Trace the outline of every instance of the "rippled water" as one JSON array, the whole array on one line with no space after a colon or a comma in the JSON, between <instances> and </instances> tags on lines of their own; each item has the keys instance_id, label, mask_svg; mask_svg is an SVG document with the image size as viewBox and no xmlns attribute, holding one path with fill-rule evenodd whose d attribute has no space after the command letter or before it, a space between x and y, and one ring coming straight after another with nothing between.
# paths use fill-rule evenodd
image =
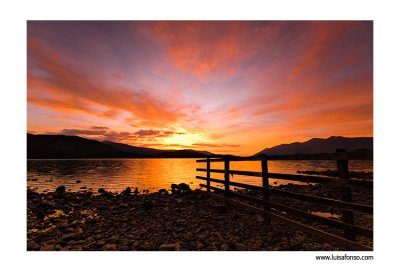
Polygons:
<instances>
[{"instance_id":1,"label":"rippled water","mask_svg":"<svg viewBox=\"0 0 400 272\"><path fill-rule=\"evenodd\" d=\"M129 186L133 188L137 187L141 190L155 191L162 188L169 189L172 183L188 183L193 189L198 188L199 184L206 182L195 178L196 175L205 176L205 172L196 172L196 167L205 169L205 163L196 163L196 159L80 159L78 160L28 160L27 164L28 168L27 187L41 192L54 191L57 186L64 184L69 191L90 190L96 193L99 188L103 188L108 191L119 192ZM280 173L295 173L299 170L309 170L320 171L329 169L336 170L336 163L332 161L272 161L268 163L269 172ZM251 161L249 162L231 162L230 170L262 171L260 162ZM372 161L351 161L349 167L351 171L365 171L372 172ZM257 185L261 185L261 178L235 175L230 180ZM270 179L271 186L296 182ZM218 169L223 169L223 162L211 163L211 168ZM223 174L212 173L211 177L223 179ZM82 183L76 183L78 179Z\"/></svg>"}]
</instances>

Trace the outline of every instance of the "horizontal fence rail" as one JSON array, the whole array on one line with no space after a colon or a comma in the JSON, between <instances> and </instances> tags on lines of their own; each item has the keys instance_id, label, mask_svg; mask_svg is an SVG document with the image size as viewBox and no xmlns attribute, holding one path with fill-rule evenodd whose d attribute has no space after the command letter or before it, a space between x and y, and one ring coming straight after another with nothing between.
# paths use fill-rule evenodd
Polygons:
<instances>
[{"instance_id":1,"label":"horizontal fence rail","mask_svg":"<svg viewBox=\"0 0 400 272\"><path fill-rule=\"evenodd\" d=\"M273 173L269 173L264 177L279 179L297 181L301 182L314 183L335 183L336 186L357 187L355 186L369 187L373 187L373 182L369 180L348 179L344 179L329 177L315 176L305 175L289 174ZM239 175L259 177L263 177L262 172L243 171L237 170L231 170L227 173L234 175L233 174ZM225 170L215 169L196 168L196 171L204 172L219 173L225 173Z\"/></svg>"},{"instance_id":2,"label":"horizontal fence rail","mask_svg":"<svg viewBox=\"0 0 400 272\"><path fill-rule=\"evenodd\" d=\"M373 239L373 230L354 224L354 212L358 212L373 215L373 206L352 202L352 189L372 190L373 180L349 179L348 160L372 160L373 156L372 152L348 152L339 148L336 153L289 155L270 156L266 155L249 157L237 157L229 156L196 160L196 162L206 162L206 168L195 168L199 172L206 172L206 177L196 175L197 179L203 180L207 183L199 185L206 189L209 194L223 200L228 204L232 204L264 215L266 224L269 224L271 218L288 224L309 233L314 234L342 245L354 250L371 250L373 249L356 241L356 236L364 236ZM329 177L268 172L268 160L336 160L338 169L338 177ZM308 184L319 184L335 186L342 192L341 199L336 199L282 190L269 186L270 178L302 182ZM270 200L271 195L319 204L336 208L342 211L342 221L324 217ZM338 229L343 230L344 238L293 220L277 214L277 212L293 216L309 222L314 222ZM261 161L262 172L230 170L230 161ZM262 181L262 186L230 181L230 176L234 175L260 177ZM247 189L257 191L262 194L262 198L255 197L243 194L240 190L236 191L229 190L231 187ZM211 162L224 162L224 169L211 169ZM224 174L224 179L211 178L211 173L217 173ZM211 185L211 181L223 185L223 189ZM247 203L253 203L263 207L259 208ZM248 202L243 204L240 200Z\"/></svg>"}]
</instances>

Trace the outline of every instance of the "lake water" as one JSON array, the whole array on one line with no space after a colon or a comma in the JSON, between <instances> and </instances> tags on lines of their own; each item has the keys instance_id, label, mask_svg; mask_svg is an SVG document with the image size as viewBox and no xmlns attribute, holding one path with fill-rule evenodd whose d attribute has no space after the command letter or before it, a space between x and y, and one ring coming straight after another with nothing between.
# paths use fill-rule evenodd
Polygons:
<instances>
[{"instance_id":1,"label":"lake water","mask_svg":"<svg viewBox=\"0 0 400 272\"><path fill-rule=\"evenodd\" d=\"M205 176L206 172L196 172L196 168L206 168L205 163L196 163L196 159L98 159L54 160L27 160L27 187L40 192L54 191L57 186L64 185L70 191L90 190L96 193L99 188L103 188L108 191L119 192L130 186L133 190L136 186L140 190L157 191L162 188L169 189L172 183L188 183L192 189L199 188L199 184L206 181L195 179L196 175ZM269 171L275 173L295 173L299 170L309 170L320 171L329 169L336 170L336 161L269 161L268 165ZM231 162L230 166L231 170L261 171L260 161L250 161L248 162ZM373 161L349 161L350 171L360 171L373 172ZM256 185L261 185L261 178L235 175L230 180ZM277 180L271 179L269 184L277 186L281 184L296 183L292 181ZM218 169L223 169L223 162L211 163L211 168ZM211 173L211 177L223 179L223 174ZM82 183L75 183L78 179Z\"/></svg>"}]
</instances>

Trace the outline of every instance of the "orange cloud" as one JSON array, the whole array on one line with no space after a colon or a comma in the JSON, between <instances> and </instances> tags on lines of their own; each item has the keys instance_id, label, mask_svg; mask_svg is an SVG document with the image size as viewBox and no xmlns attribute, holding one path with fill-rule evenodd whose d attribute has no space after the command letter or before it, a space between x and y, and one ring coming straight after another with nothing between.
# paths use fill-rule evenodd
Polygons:
<instances>
[{"instance_id":1,"label":"orange cloud","mask_svg":"<svg viewBox=\"0 0 400 272\"><path fill-rule=\"evenodd\" d=\"M150 93L144 90L134 90L127 88L108 86L98 78L93 78L88 75L76 64L70 67L68 61L41 41L36 38L28 38L28 55L30 60L28 74L28 102L33 103L37 105L66 113L69 111L82 111L89 114L99 115L114 118L117 112L121 112L125 111L142 120L150 120L154 123L163 124L176 121L182 114L175 110L170 106L152 96ZM101 106L107 109L101 112L87 105Z\"/></svg>"},{"instance_id":2,"label":"orange cloud","mask_svg":"<svg viewBox=\"0 0 400 272\"><path fill-rule=\"evenodd\" d=\"M163 41L167 44L168 56L171 62L179 69L198 77L209 76L213 74L217 74L221 76L234 74L236 70L235 66L238 61L246 57L253 51L252 48L251 40L244 40L243 32L247 30L243 28L243 23L237 22L218 22L196 21L187 22L175 21L161 21L147 25L142 29L146 34Z\"/></svg>"}]
</instances>

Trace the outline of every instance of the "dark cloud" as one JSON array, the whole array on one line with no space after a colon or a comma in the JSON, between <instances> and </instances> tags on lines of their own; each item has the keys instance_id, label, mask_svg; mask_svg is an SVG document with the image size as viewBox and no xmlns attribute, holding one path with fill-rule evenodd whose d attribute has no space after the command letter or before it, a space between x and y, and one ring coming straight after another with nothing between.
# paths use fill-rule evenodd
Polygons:
<instances>
[{"instance_id":1,"label":"dark cloud","mask_svg":"<svg viewBox=\"0 0 400 272\"><path fill-rule=\"evenodd\" d=\"M139 137L168 137L173 135L177 135L186 134L181 132L176 132L165 130L143 129L141 129L137 131L133 134Z\"/></svg>"},{"instance_id":2,"label":"dark cloud","mask_svg":"<svg viewBox=\"0 0 400 272\"><path fill-rule=\"evenodd\" d=\"M92 126L91 129L98 130L108 130L109 128L108 127L96 126Z\"/></svg>"},{"instance_id":3,"label":"dark cloud","mask_svg":"<svg viewBox=\"0 0 400 272\"><path fill-rule=\"evenodd\" d=\"M92 129L88 130L80 129L64 129L60 131L60 134L69 135L103 135L107 133L108 132L104 129Z\"/></svg>"}]
</instances>

